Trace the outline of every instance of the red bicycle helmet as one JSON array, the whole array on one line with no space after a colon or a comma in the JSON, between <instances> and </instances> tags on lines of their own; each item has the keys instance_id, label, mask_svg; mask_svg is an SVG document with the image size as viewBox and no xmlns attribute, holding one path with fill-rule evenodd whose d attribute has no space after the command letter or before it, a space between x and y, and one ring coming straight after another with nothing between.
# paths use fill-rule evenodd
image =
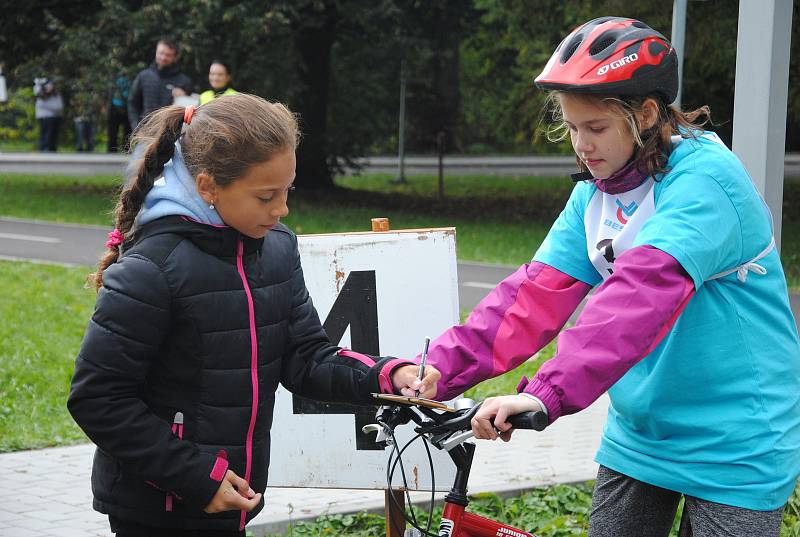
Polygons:
<instances>
[{"instance_id":1,"label":"red bicycle helmet","mask_svg":"<svg viewBox=\"0 0 800 537\"><path fill-rule=\"evenodd\" d=\"M643 96L655 93L661 95L668 104L676 99L678 88L678 66L676 51L663 36L644 23L634 19L615 17L602 17L590 21L573 30L558 46L542 72L534 81L538 88L586 93L627 96Z\"/></svg>"}]
</instances>

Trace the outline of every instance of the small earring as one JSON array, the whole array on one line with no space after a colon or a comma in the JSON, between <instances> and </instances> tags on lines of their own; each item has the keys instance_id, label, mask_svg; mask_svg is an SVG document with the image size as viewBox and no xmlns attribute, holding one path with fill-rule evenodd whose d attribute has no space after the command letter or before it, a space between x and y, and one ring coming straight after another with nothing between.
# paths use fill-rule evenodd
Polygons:
<instances>
[{"instance_id":1,"label":"small earring","mask_svg":"<svg viewBox=\"0 0 800 537\"><path fill-rule=\"evenodd\" d=\"M209 205L209 209L214 210L215 208L215 206L213 202Z\"/></svg>"}]
</instances>

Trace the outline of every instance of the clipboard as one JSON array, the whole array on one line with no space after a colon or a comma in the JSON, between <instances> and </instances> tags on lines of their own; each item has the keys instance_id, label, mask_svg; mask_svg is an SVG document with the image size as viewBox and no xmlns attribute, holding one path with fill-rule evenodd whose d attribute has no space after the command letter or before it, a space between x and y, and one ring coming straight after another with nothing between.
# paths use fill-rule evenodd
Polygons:
<instances>
[{"instance_id":1,"label":"clipboard","mask_svg":"<svg viewBox=\"0 0 800 537\"><path fill-rule=\"evenodd\" d=\"M385 394L373 393L372 396L376 399L387 401L398 404L403 404L415 406L420 406L433 409L440 410L447 412L456 412L456 409L450 407L444 403L424 398L402 396L400 395Z\"/></svg>"}]
</instances>

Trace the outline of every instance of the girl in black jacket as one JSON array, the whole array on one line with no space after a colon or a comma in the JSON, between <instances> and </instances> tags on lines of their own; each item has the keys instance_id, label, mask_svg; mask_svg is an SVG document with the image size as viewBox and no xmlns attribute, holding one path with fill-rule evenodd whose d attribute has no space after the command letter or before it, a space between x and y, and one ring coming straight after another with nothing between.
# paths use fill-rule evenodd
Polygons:
<instances>
[{"instance_id":1,"label":"girl in black jacket","mask_svg":"<svg viewBox=\"0 0 800 537\"><path fill-rule=\"evenodd\" d=\"M438 374L432 367L421 383L415 378L419 367L394 359L377 359L333 346L323 330L305 286L295 235L278 222L287 213L287 196L294 180L298 131L295 116L283 106L248 94L224 96L199 108L168 107L153 113L133 136L134 174L122 191L116 210L116 229L109 234L108 251L93 277L99 295L77 359L68 406L75 420L97 446L92 473L94 508L109 515L111 528L119 537L138 535L243 535L245 524L261 510L267 477L274 392L279 382L295 393L329 401L370 401L370 393L421 389L423 397L434 393Z\"/></svg>"}]
</instances>

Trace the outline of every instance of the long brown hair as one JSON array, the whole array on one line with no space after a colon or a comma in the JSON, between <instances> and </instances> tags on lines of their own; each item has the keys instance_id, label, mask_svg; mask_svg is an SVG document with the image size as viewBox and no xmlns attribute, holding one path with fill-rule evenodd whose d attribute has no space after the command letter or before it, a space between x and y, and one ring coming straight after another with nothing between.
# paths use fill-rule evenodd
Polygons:
<instances>
[{"instance_id":1,"label":"long brown hair","mask_svg":"<svg viewBox=\"0 0 800 537\"><path fill-rule=\"evenodd\" d=\"M90 275L89 280L97 290L102 287L102 271L118 260L121 246L131 244L135 234L134 223L146 196L162 173L165 165L174 155L176 142L180 139L183 158L189 172L195 177L202 171L212 176L216 184L223 187L243 176L251 166L268 161L273 155L288 149L295 150L299 141L299 132L296 116L282 104L269 102L257 96L240 93L221 97L197 108L189 124L183 124L185 108L177 106L164 107L147 116L133 134L130 152L132 160L128 180L122 189L114 211L115 228L126 238L120 246L111 246L99 262L96 272Z\"/></svg>"},{"instance_id":2,"label":"long brown hair","mask_svg":"<svg viewBox=\"0 0 800 537\"><path fill-rule=\"evenodd\" d=\"M666 105L660 96L627 97L599 96L569 92L571 96L580 98L597 105L603 105L615 116L624 120L637 147L634 158L640 171L653 176L667 172L666 164L672 149L671 136L678 135L687 138L695 138L703 132L703 126L712 121L709 106L702 106L692 111L683 111L673 105ZM554 91L548 95L545 111L550 111L553 122L546 130L548 139L555 142L564 140L569 134L568 128L564 122L558 95L562 92ZM642 110L644 103L649 97L657 103L658 113L654 125L645 131L641 129L636 117L642 117ZM577 166L584 172L589 170L580 157L576 155Z\"/></svg>"}]
</instances>

